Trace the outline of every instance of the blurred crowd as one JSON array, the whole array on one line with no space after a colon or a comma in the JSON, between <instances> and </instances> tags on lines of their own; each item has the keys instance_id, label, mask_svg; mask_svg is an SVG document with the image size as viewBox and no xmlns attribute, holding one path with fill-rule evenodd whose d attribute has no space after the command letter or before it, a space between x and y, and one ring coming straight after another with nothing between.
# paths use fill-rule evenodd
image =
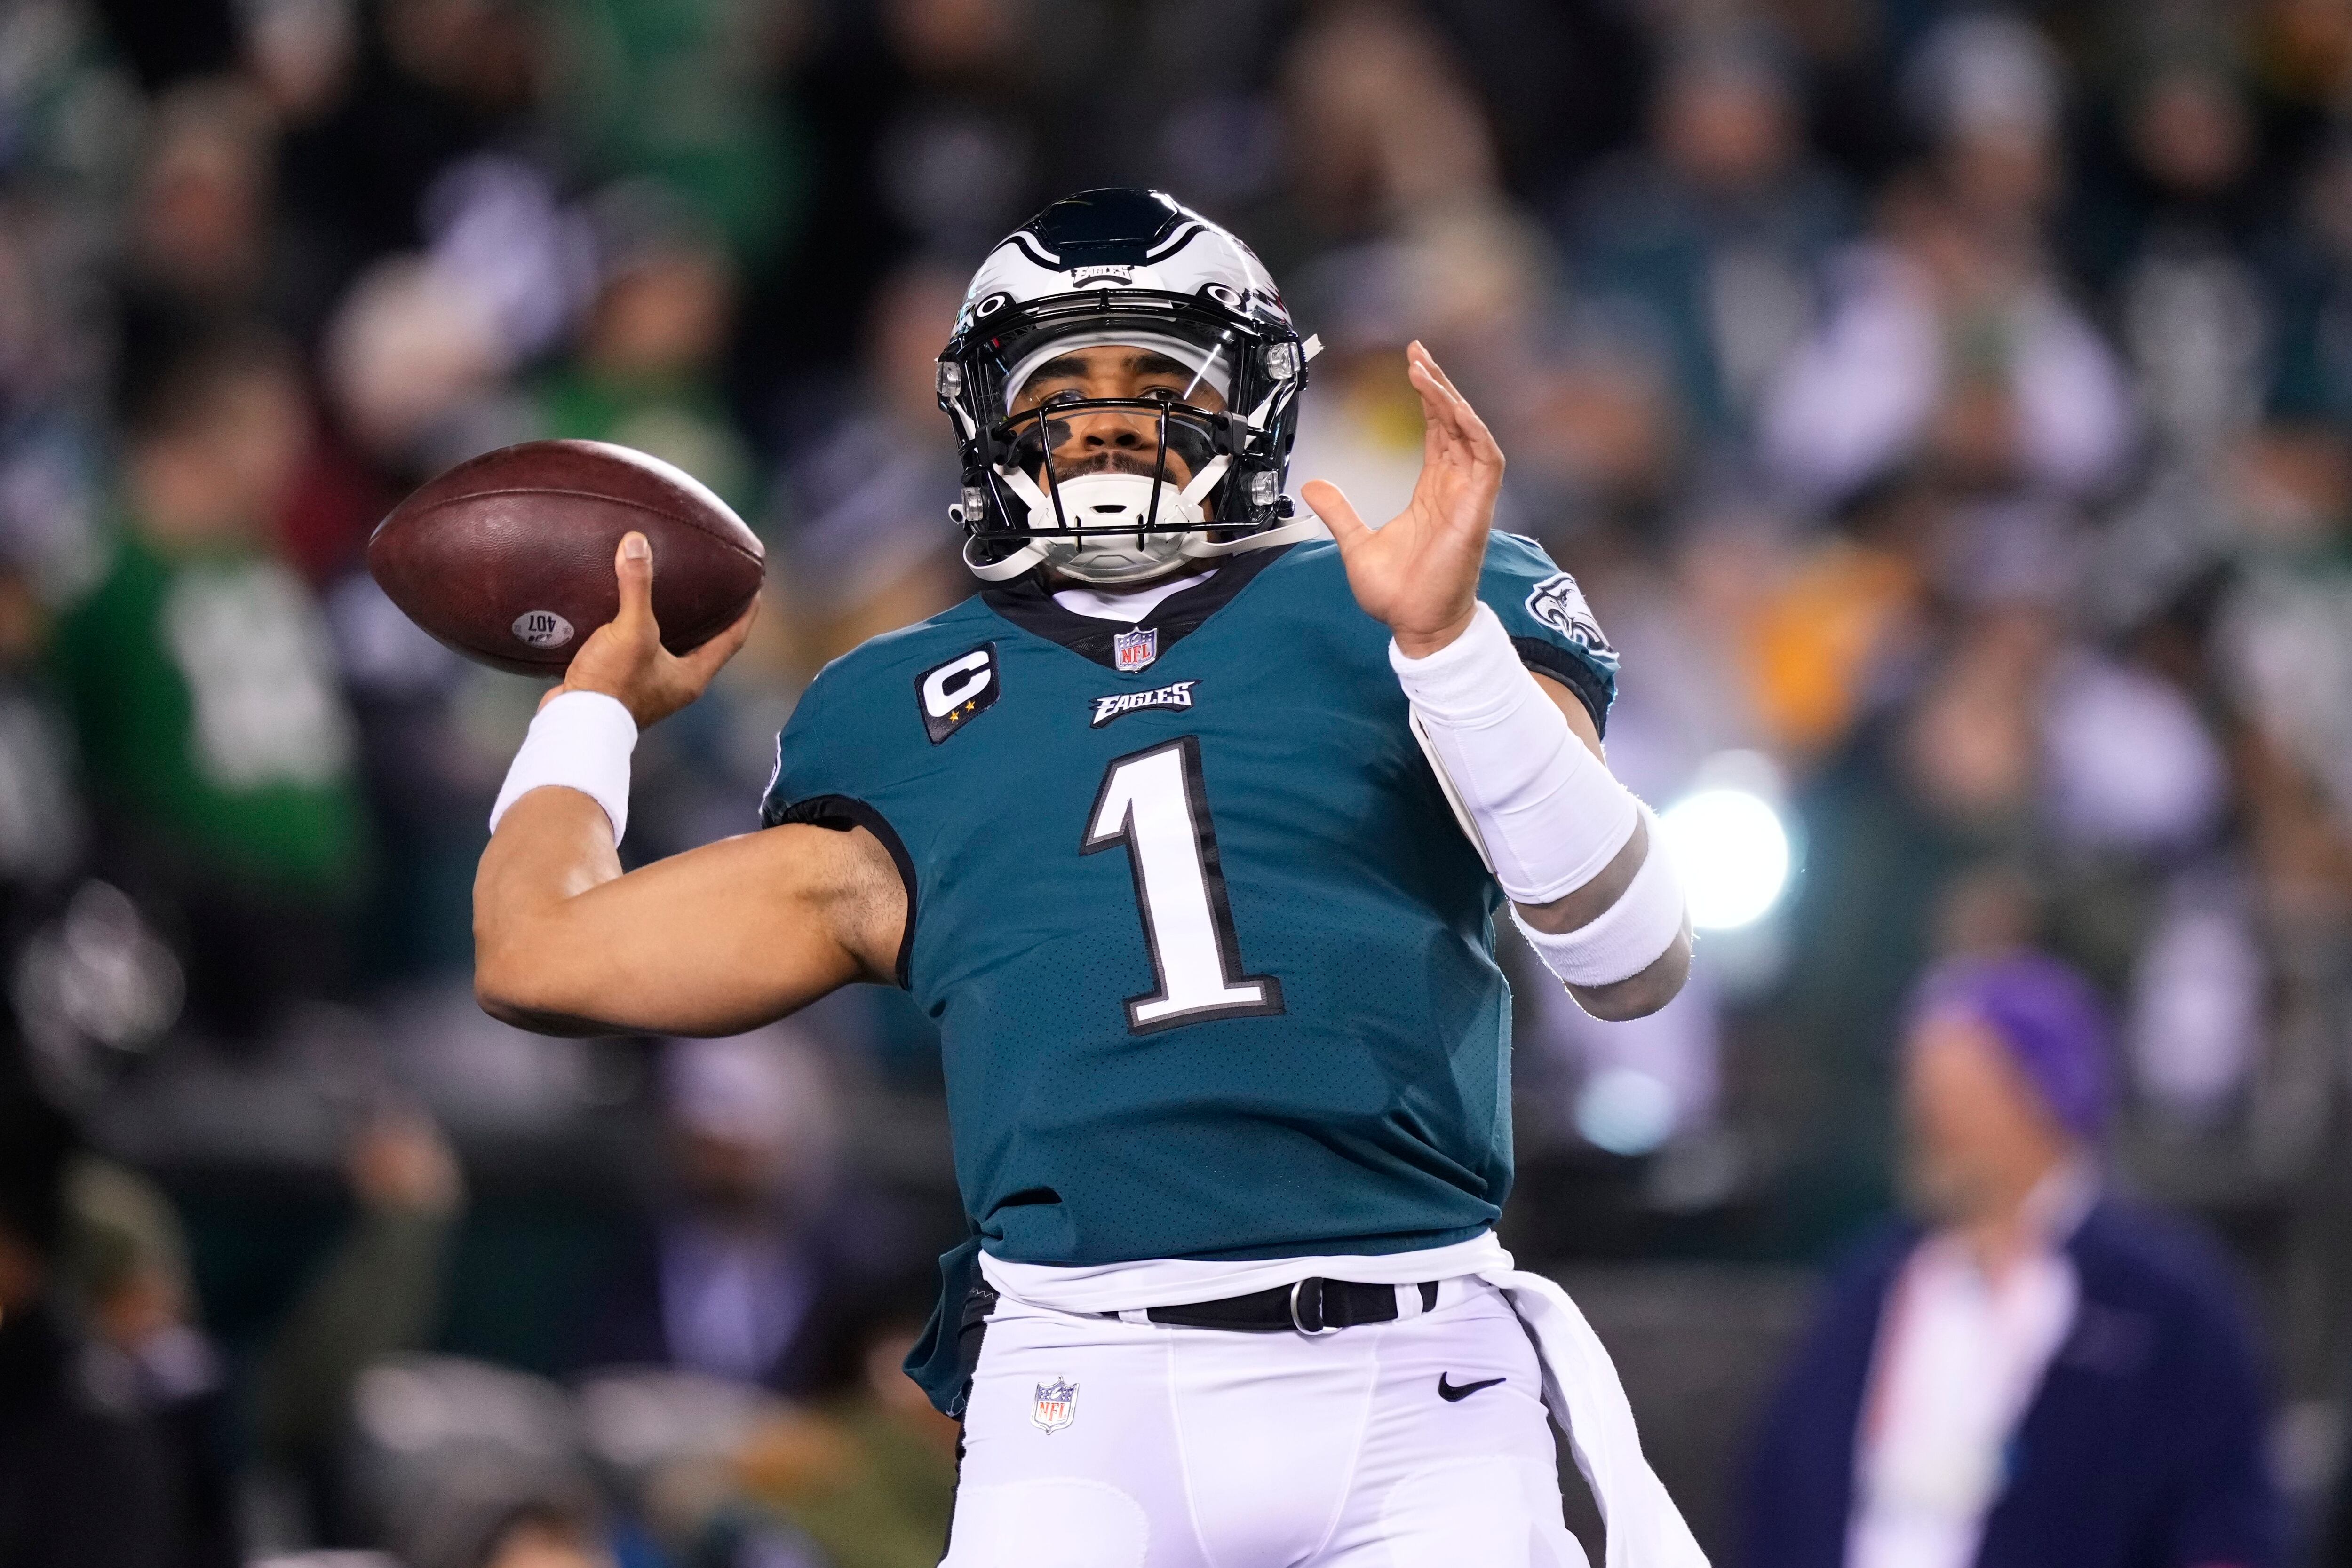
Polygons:
<instances>
[{"instance_id":1,"label":"blurred crowd","mask_svg":"<svg viewBox=\"0 0 2352 1568\"><path fill-rule=\"evenodd\" d=\"M2264 1335L2270 1458L2310 1543L2325 1541L2352 1350L2352 1174L2341 1158L2352 1013L2352 7L2337 0L0 0L0 1536L47 1488L89 1487L92 1538L26 1562L215 1564L349 1548L412 1568L887 1568L936 1560L955 1436L891 1368L927 1308L931 1255L961 1236L929 1023L901 996L864 988L747 1041L550 1040L503 1029L471 1006L467 892L489 802L540 690L458 659L405 622L363 571L367 533L405 489L466 455L539 435L622 441L688 468L769 542L768 612L711 695L637 751L633 861L748 830L793 695L825 658L968 593L947 515L957 478L931 363L985 247L1052 196L1101 183L1158 184L1241 232L1320 341L1292 476L1336 481L1368 518L1402 507L1421 453L1402 345L1426 340L1511 457L1502 518L1577 574L1624 660L1611 761L1654 802L1732 787L1769 804L1795 846L1790 888L1761 919L1703 936L1692 987L1653 1019L1595 1025L1549 985L1518 988L1521 1187L1506 1238L1542 1264L1675 1259L1810 1269L1906 1197L1895 1040L1923 970L2041 948L2087 974L2115 1018L2104 1161L2116 1185L2193 1215L2227 1243Z\"/></svg>"}]
</instances>

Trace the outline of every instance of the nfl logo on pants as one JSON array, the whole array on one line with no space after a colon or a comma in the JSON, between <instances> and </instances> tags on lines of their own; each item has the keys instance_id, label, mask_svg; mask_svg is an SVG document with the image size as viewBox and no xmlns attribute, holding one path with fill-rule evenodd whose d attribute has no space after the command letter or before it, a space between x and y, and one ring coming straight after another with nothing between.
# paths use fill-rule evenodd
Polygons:
<instances>
[{"instance_id":1,"label":"nfl logo on pants","mask_svg":"<svg viewBox=\"0 0 2352 1568\"><path fill-rule=\"evenodd\" d=\"M1035 1385L1033 1424L1048 1435L1071 1425L1075 1417L1076 1384L1059 1379Z\"/></svg>"},{"instance_id":2,"label":"nfl logo on pants","mask_svg":"<svg viewBox=\"0 0 2352 1568\"><path fill-rule=\"evenodd\" d=\"M1114 640L1115 667L1119 674L1136 673L1149 666L1157 658L1157 628L1144 628L1117 633Z\"/></svg>"}]
</instances>

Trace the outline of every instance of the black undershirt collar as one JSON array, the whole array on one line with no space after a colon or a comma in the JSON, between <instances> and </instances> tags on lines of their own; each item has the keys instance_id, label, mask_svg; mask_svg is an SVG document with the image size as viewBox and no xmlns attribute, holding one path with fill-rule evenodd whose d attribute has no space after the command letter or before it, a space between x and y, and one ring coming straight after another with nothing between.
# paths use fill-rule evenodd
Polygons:
<instances>
[{"instance_id":1,"label":"black undershirt collar","mask_svg":"<svg viewBox=\"0 0 2352 1568\"><path fill-rule=\"evenodd\" d=\"M982 601L1007 621L1108 669L1116 670L1114 642L1119 633L1131 628L1150 628L1159 632L1159 656L1165 657L1170 648L1232 600L1290 546L1240 553L1225 559L1206 580L1169 596L1140 619L1127 624L1070 612L1055 601L1040 571L982 591Z\"/></svg>"}]
</instances>

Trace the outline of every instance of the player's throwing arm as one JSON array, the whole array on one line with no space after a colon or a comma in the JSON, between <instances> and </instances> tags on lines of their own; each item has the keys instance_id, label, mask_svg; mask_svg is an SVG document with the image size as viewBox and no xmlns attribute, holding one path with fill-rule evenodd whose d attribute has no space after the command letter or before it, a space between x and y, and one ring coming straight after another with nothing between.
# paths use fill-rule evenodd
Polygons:
<instances>
[{"instance_id":1,"label":"player's throwing arm","mask_svg":"<svg viewBox=\"0 0 2352 1568\"><path fill-rule=\"evenodd\" d=\"M789 826L722 841L622 875L616 847L626 827L630 755L640 729L693 701L747 636L757 604L719 637L682 657L664 649L652 607L653 558L644 534L629 534L616 557L621 613L587 640L541 710L502 789L475 885L476 989L485 1009L508 1021L551 1033L629 1030L674 1034L736 1033L782 1016L848 982L889 979L907 915L904 890L887 853L868 832Z\"/></svg>"},{"instance_id":2,"label":"player's throwing arm","mask_svg":"<svg viewBox=\"0 0 2352 1568\"><path fill-rule=\"evenodd\" d=\"M1391 662L1410 699L1416 730L1536 952L1591 1014L1611 1019L1653 1013L1678 992L1688 975L1692 946L1683 893L1666 855L1656 852L1649 810L1609 773L1586 708L1566 687L1529 674L1495 613L1475 597L1505 461L1493 435L1419 342L1409 349L1409 372L1425 408L1424 468L1407 510L1376 532L1365 525L1336 486L1313 480L1301 494L1332 531L1359 604L1392 630Z\"/></svg>"}]
</instances>

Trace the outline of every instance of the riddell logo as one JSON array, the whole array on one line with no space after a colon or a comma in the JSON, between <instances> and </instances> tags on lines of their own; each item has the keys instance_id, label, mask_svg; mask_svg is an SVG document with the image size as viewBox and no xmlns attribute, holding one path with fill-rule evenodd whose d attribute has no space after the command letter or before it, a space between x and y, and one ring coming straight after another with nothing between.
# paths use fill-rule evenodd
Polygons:
<instances>
[{"instance_id":1,"label":"riddell logo","mask_svg":"<svg viewBox=\"0 0 2352 1568\"><path fill-rule=\"evenodd\" d=\"M1094 698L1090 727L1101 727L1127 714L1149 708L1189 709L1193 704L1193 689L1199 684L1197 680L1186 680L1150 691L1118 694Z\"/></svg>"}]
</instances>

